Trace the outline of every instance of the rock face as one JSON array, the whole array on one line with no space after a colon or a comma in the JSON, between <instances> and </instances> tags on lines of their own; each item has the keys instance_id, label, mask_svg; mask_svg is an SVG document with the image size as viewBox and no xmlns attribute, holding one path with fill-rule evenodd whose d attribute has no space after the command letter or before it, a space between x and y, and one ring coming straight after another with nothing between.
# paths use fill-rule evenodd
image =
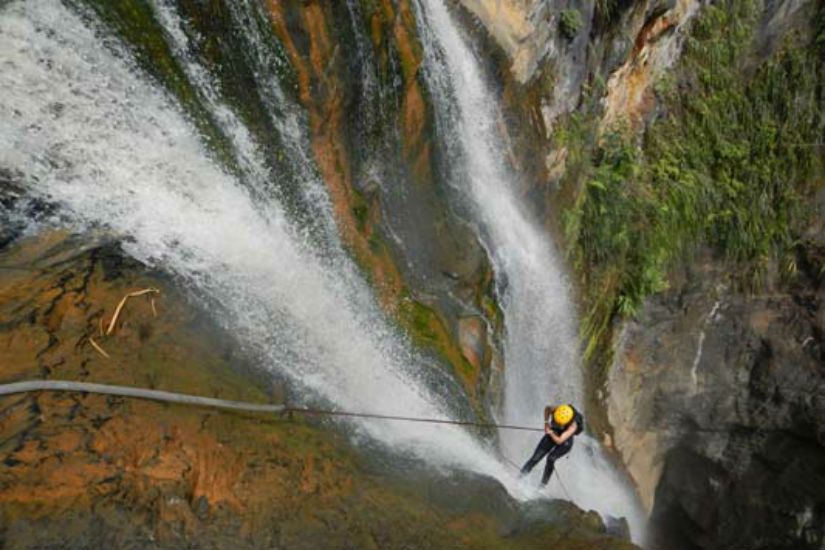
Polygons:
<instances>
[{"instance_id":1,"label":"rock face","mask_svg":"<svg viewBox=\"0 0 825 550\"><path fill-rule=\"evenodd\" d=\"M619 337L617 357L609 376L608 414L614 429L615 442L639 488L643 502L651 514L659 548L821 548L825 540L825 400L824 292L817 274L800 274L797 283L750 296L733 291L723 266L707 259L685 269L680 286L648 302L637 318L625 325Z\"/></svg>"},{"instance_id":2,"label":"rock face","mask_svg":"<svg viewBox=\"0 0 825 550\"><path fill-rule=\"evenodd\" d=\"M527 509L511 499L496 481L463 474L445 475L373 448L361 454L336 430L294 419L229 413L98 395L37 393L0 398L0 546L11 549L42 548L330 548L634 548L629 542L608 534L602 520L563 502L539 502ZM120 384L259 402L283 400L284 389L247 367L228 334L177 290L172 281L122 257L116 245L82 244L80 240L52 234L18 242L0 254L0 377L4 382L47 378ZM126 302L112 335L103 335L123 294L145 286L159 288L154 305L146 295Z\"/></svg>"},{"instance_id":3,"label":"rock face","mask_svg":"<svg viewBox=\"0 0 825 550\"><path fill-rule=\"evenodd\" d=\"M602 3L591 0L462 0L461 4L482 23L510 59L510 70L517 81L524 85L539 78L547 81L540 101L544 128L550 136L555 122L560 115L573 112L580 102L584 86L591 86L595 78L608 80L604 99L604 122L609 125L630 117L635 124L651 103L652 85L656 77L668 69L678 58L685 27L699 9L700 3L694 0L665 1L653 0ZM559 153L552 149L547 155L547 168L552 172Z\"/></svg>"},{"instance_id":4,"label":"rock face","mask_svg":"<svg viewBox=\"0 0 825 550\"><path fill-rule=\"evenodd\" d=\"M410 0L371 2L270 2L269 9L274 32L286 50L297 77L299 101L308 111L313 153L331 199L341 237L369 277L385 309L410 333L415 341L451 367L456 379L462 383L476 412L486 415L485 404L476 399L490 374L490 359L479 362L464 354L459 341L460 317L473 314L485 317L482 297L489 297L490 262L467 221L457 214L444 198L449 192L439 175L438 158L433 141L433 113L421 75L422 53ZM487 334L485 323L482 327L484 343L494 344L494 334Z\"/></svg>"},{"instance_id":5,"label":"rock face","mask_svg":"<svg viewBox=\"0 0 825 550\"><path fill-rule=\"evenodd\" d=\"M707 250L693 264L667 276L669 289L652 296L626 321L611 309L613 345L599 360L608 379L599 381L611 430L605 434L621 456L652 519L653 548L823 548L825 544L825 382L822 239L824 214L821 191L814 200L820 204L811 228L802 234L791 266L772 267L773 279L757 292L745 293L736 282L747 276ZM590 169L574 160L581 152L565 145L571 141L564 134L553 144L554 131L566 132L564 113L591 118L595 129L589 138L598 145L608 129L644 144L653 120L675 106L664 106L655 85L669 86L665 77L678 63L686 37L704 3L687 0L669 1L583 2L512 0L462 0L461 4L480 21L507 56L515 79L527 87L536 85L546 143L542 145L548 182L577 181L586 187L591 181L574 173ZM754 71L773 53L800 37L822 35L821 23L809 24L821 3L786 1L754 2L753 37L736 61ZM573 8L583 18L580 33L564 38L563 27ZM605 204L605 216L621 211L621 205ZM821 169L809 185L821 189ZM795 272L789 281L776 273ZM582 280L597 288L585 271ZM804 185L797 181L782 181L780 185ZM678 85L691 91L690 79ZM552 199L565 200L564 189ZM715 71L708 53L708 73ZM598 11L610 3L612 12ZM623 174L625 181L639 176ZM676 179L664 185L679 186Z\"/></svg>"}]
</instances>

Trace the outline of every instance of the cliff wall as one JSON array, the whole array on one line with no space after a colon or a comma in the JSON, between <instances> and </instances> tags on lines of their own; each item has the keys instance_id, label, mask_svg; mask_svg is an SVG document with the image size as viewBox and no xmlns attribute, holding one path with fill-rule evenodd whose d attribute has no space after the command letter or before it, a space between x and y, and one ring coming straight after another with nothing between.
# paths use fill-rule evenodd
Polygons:
<instances>
[{"instance_id":1,"label":"cliff wall","mask_svg":"<svg viewBox=\"0 0 825 550\"><path fill-rule=\"evenodd\" d=\"M819 548L825 536L822 499L823 463L823 266L823 68L822 2L551 2L463 0L463 5L507 54L508 71L527 89L541 81L538 98L546 141L537 147L546 160L546 173L533 184L559 239L565 242L580 291L581 331L596 412L591 425L622 458L652 519L655 548Z\"/></svg>"}]
</instances>

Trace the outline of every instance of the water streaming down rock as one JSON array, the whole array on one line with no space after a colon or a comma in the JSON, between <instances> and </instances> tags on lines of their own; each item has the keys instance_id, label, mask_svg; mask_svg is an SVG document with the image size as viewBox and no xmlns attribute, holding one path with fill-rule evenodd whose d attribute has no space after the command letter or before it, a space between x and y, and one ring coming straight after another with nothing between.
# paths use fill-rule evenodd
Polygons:
<instances>
[{"instance_id":1,"label":"water streaming down rock","mask_svg":"<svg viewBox=\"0 0 825 550\"><path fill-rule=\"evenodd\" d=\"M404 344L376 306L371 291L340 247L331 251L335 259L323 259L274 196L263 202L254 176L243 180L217 165L178 106L131 63L128 52L110 44L107 49L79 17L57 1L6 3L0 13L0 49L3 53L3 70L0 74L0 167L15 175L29 193L57 205L58 211L51 223L75 230L103 227L124 239L124 249L137 259L170 272L218 308L215 313L268 368L285 373L300 386L342 408L419 416L448 416L450 407L433 396L422 381L423 362ZM400 451L443 465L455 466L498 477L516 494L526 494L503 465L467 432L451 427L362 422L355 429ZM255 161L252 140L236 139L233 144ZM225 108L216 96L211 108ZM222 121L233 120L227 112Z\"/></svg>"},{"instance_id":2,"label":"water streaming down rock","mask_svg":"<svg viewBox=\"0 0 825 550\"><path fill-rule=\"evenodd\" d=\"M505 350L505 392L500 418L508 423L540 425L543 406L549 402L570 401L583 405L583 393L575 327L575 317L563 271L549 241L517 198L513 176L504 164L505 152L497 128L496 97L490 92L479 62L441 0L418 0L418 23L425 49L425 72L435 97L440 132L454 162L450 180L466 200L470 200L481 223L486 245L495 262L507 327ZM579 506L596 509L607 515L622 515L630 520L636 539L641 536L643 518L630 489L624 486L604 457L597 442L585 436L578 439L573 459L560 461L559 469L568 490ZM536 436L502 432L503 451L512 459L521 460L528 456L536 442ZM553 494L564 497L556 481L550 485Z\"/></svg>"},{"instance_id":3,"label":"water streaming down rock","mask_svg":"<svg viewBox=\"0 0 825 550\"><path fill-rule=\"evenodd\" d=\"M234 46L245 54L245 60L254 73L257 96L261 98L272 125L283 138L280 143L287 153L282 156L300 182L297 189L302 198L303 209L300 213L292 212L305 234L315 237L314 244L328 251L340 244L330 205L323 183L307 153L310 149L309 142L302 130L302 120L298 106L291 101L281 87L276 71L282 62L271 50L271 45L261 33L260 27L267 24L267 17L259 3L248 0L239 0L228 4L233 26L242 31L235 38ZM251 181L250 190L264 201L270 192L281 202L286 198L281 188L271 184L275 175L263 156L272 151L262 151L249 131L231 109L222 101L220 86L208 69L199 61L192 42L202 40L195 30L189 29L170 0L152 0L149 4L163 31L172 52L199 94L203 96L207 107L233 145L235 155L245 181ZM319 258L335 258L334 254Z\"/></svg>"},{"instance_id":4,"label":"water streaming down rock","mask_svg":"<svg viewBox=\"0 0 825 550\"><path fill-rule=\"evenodd\" d=\"M172 96L140 72L126 49L101 40L85 24L95 20L87 13L83 19L58 2L7 3L0 12L0 49L4 68L0 77L0 167L21 181L30 194L59 205L54 223L79 230L102 226L125 239L125 249L141 261L168 270L219 310L215 313L267 367L286 374L311 393L344 408L420 416L449 416L450 406L426 388L423 362L398 336L376 306L374 296L336 239L329 201L305 151L309 150L297 110L280 90L260 26L260 5L254 2L231 3L232 16L243 37L267 108L302 182L303 199L319 218L327 237L323 247L307 235L306 219L286 209L271 184L282 177L265 164L259 145L223 97L219 84L192 51L182 20L169 3L159 0L152 4L173 53L232 148L239 173L220 166ZM493 217L504 215L511 225L485 222L490 249L510 283L505 294L509 335L507 355L509 365L544 365L548 357L558 357L561 365L575 365L571 315L565 312L566 288L547 274L558 273L549 247L505 187L509 177L499 160L490 101L477 65L444 11L432 29L459 42L451 58L435 48L436 39L427 40L430 68L444 61L450 72L430 70L439 110L463 123L450 156L479 159L464 165L478 206L498 205ZM514 481L512 474L466 432L452 428L370 422L357 424L355 429L389 445L439 464L457 466L497 477L517 496L535 496L535 490ZM525 414L507 414L520 422L533 423L547 395L528 370L516 367L507 371L527 375L522 381L508 380L507 408L522 400ZM593 480L600 490L614 483L600 475L609 470L604 465L565 474L574 497L583 504L617 515L627 513L627 506L604 499L596 506L584 481ZM581 388L574 368L556 381L579 400ZM468 98L460 94L469 75L480 95ZM565 334L561 349L544 337L547 330ZM512 444L520 454L535 441L524 437ZM555 295L563 307L545 301ZM482 185L487 178L500 188ZM587 446L598 461L597 447ZM475 109L473 122L465 115Z\"/></svg>"}]
</instances>

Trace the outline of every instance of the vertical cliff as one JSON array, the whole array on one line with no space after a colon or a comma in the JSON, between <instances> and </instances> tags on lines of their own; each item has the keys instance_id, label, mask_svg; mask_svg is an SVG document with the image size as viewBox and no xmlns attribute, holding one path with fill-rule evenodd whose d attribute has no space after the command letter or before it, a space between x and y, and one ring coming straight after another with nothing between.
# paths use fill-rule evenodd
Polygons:
<instances>
[{"instance_id":1,"label":"vertical cliff","mask_svg":"<svg viewBox=\"0 0 825 550\"><path fill-rule=\"evenodd\" d=\"M433 113L421 75L422 52L412 8L407 0L399 2L271 2L269 6L274 31L284 45L297 76L298 96L309 114L313 152L332 199L340 234L378 291L385 308L411 336L414 342L447 363L470 397L477 411L484 414L485 400L499 322L494 304L490 265L467 220L458 215L445 198L450 191L440 177L440 159L433 142Z\"/></svg>"},{"instance_id":2,"label":"vertical cliff","mask_svg":"<svg viewBox=\"0 0 825 550\"><path fill-rule=\"evenodd\" d=\"M822 2L549 2L464 0L463 5L507 55L507 67L520 87L538 91L533 97L544 117L532 120L547 140L536 148L546 157L546 169L533 194L547 199L547 214L566 246L579 283L583 341L594 399L600 398L605 416L593 415L593 426L622 457L652 518L656 546L680 548L775 547L819 548L823 539L823 496L810 489L823 481L822 391L825 386L822 367L823 181L822 147L825 128Z\"/></svg>"}]
</instances>

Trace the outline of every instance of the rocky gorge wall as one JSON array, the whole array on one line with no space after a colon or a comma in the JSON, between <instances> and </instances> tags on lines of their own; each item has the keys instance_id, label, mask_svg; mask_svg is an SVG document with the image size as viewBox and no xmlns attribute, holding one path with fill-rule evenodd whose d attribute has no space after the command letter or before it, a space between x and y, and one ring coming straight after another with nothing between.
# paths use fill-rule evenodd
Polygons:
<instances>
[{"instance_id":1,"label":"rocky gorge wall","mask_svg":"<svg viewBox=\"0 0 825 550\"><path fill-rule=\"evenodd\" d=\"M547 231L567 246L579 297L592 406L587 425L617 451L654 521L655 545L678 548L821 547L823 539L822 464L822 233L822 97L821 2L765 2L463 0L450 5L479 43L501 90L501 132L509 136L509 162L525 173L523 194L547 221ZM491 511L449 502L433 507L416 491L389 494L363 470L345 443L328 442L328 429L266 427L198 412L182 418L157 405L132 405L92 398L15 400L5 407L4 530L10 542L58 517L85 538L94 522L129 526L135 540L164 547L192 541L242 540L253 546L276 541L290 548L332 540L393 548L413 540L428 546L522 547L526 544L602 545L603 526L586 529L585 543L536 526L516 528L522 518L509 502ZM272 1L265 7L280 53L278 68L292 98L306 110L311 156L329 193L341 239L375 289L386 314L460 384L471 412L483 419L495 408L503 318L496 301L491 265L465 214L450 206L433 134L432 107L421 72L421 51L409 1L312 2ZM71 274L47 270L42 281L3 281L10 294L6 337L22 372L9 370L7 377L65 374L215 393L217 388L265 399L272 390L235 374L232 346L219 349L171 326L158 331L185 345L166 350L149 318L116 337L140 360L122 372L109 369L87 342L97 318L83 285L106 266ZM193 38L193 55L219 70L223 93L265 146L274 170L289 175L284 138L267 121L251 62L236 49L227 3L179 3ZM224 135L210 118L155 21L140 2L88 3L167 91L182 100L210 147L234 171ZM201 480L211 459L234 478ZM109 273L121 293L133 281L130 268ZM138 430L151 453L126 443L123 431ZM411 525L385 512L396 508L418 518ZM19 306L19 296L49 303ZM3 246L18 237L3 228ZM14 206L14 194L3 194L2 204ZM84 508L79 520L71 510L80 502ZM180 300L178 318L189 315ZM161 429L147 419L162 416ZM177 363L194 352L197 361Z\"/></svg>"},{"instance_id":2,"label":"rocky gorge wall","mask_svg":"<svg viewBox=\"0 0 825 550\"><path fill-rule=\"evenodd\" d=\"M308 111L314 156L333 201L339 232L379 293L385 310L410 334L414 342L448 367L464 388L476 413L487 416L493 398L488 391L502 325L494 294L491 265L466 217L457 212L446 198L451 191L440 175L439 163L446 162L439 154L433 127L433 110L421 75L422 53L410 1L381 2L271 2L269 6L275 32L284 45L296 75L300 101Z\"/></svg>"},{"instance_id":3,"label":"rocky gorge wall","mask_svg":"<svg viewBox=\"0 0 825 550\"><path fill-rule=\"evenodd\" d=\"M533 195L547 197L547 211L567 247L580 286L583 336L594 401L605 413L591 424L620 455L651 518L652 548L821 548L825 539L823 405L823 212L823 63L821 2L599 2L569 3L462 1L506 53L513 77L528 88L543 80L539 96L546 163L544 187ZM738 163L758 164L766 177L745 173ZM756 191L752 197L731 189L725 197L716 197L731 184ZM579 14L572 33L570 9Z\"/></svg>"},{"instance_id":4,"label":"rocky gorge wall","mask_svg":"<svg viewBox=\"0 0 825 550\"><path fill-rule=\"evenodd\" d=\"M823 503L822 483L825 479L825 454L823 450L823 335L822 288L817 275L750 296L732 291L729 273L717 263L704 257L686 269L672 289L648 301L634 319L624 323L617 337L616 358L608 376L607 406L616 444L637 484L657 530L658 545L677 548L818 548L822 545Z\"/></svg>"}]
</instances>

